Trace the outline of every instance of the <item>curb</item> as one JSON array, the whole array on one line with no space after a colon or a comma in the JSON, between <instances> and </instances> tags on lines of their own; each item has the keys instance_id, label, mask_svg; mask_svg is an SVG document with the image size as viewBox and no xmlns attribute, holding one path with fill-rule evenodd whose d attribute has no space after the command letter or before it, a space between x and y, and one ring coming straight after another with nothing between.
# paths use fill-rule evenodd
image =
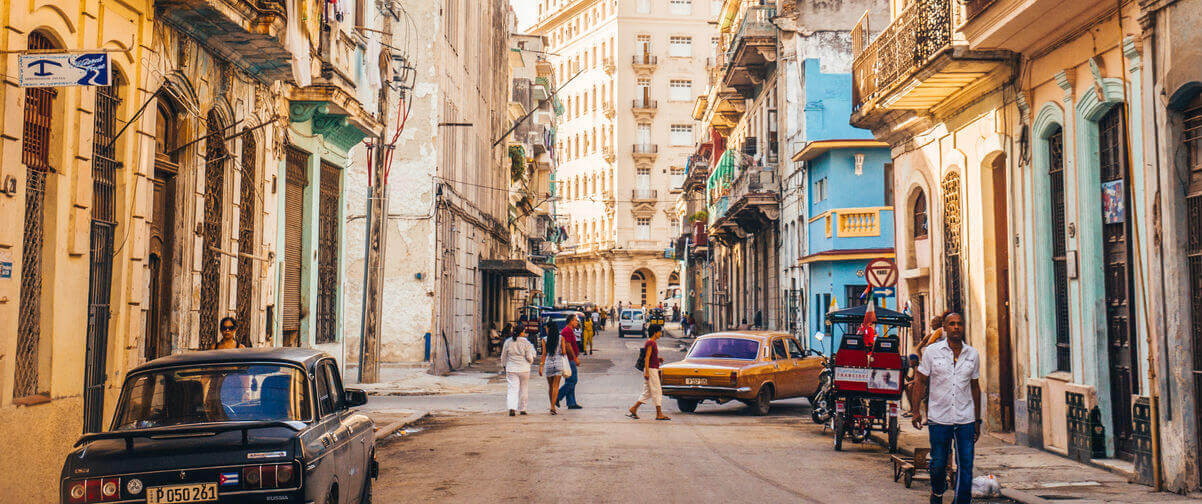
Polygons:
<instances>
[{"instance_id":1,"label":"curb","mask_svg":"<svg viewBox=\"0 0 1202 504\"><path fill-rule=\"evenodd\" d=\"M1050 501L1024 491L1003 487L1000 491L1002 497L1008 498L1023 504L1054 504ZM869 439L875 443L883 447L887 447L887 437L879 435L875 430L869 434ZM898 453L908 456L913 457L913 447L904 445L899 438L898 449Z\"/></svg>"},{"instance_id":2,"label":"curb","mask_svg":"<svg viewBox=\"0 0 1202 504\"><path fill-rule=\"evenodd\" d=\"M406 426L414 423L424 418L430 414L427 412L419 412L410 415L398 421L389 424L376 430L375 435L375 441L378 442Z\"/></svg>"}]
</instances>

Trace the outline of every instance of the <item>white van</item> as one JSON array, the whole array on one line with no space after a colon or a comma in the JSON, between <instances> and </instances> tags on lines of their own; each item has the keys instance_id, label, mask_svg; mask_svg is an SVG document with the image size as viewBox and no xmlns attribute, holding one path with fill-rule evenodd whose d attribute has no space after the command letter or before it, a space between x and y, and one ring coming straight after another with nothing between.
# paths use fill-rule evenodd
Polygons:
<instances>
[{"instance_id":1,"label":"white van","mask_svg":"<svg viewBox=\"0 0 1202 504\"><path fill-rule=\"evenodd\" d=\"M646 323L642 309L623 309L620 314L618 327L619 337L623 337L628 334L646 337Z\"/></svg>"}]
</instances>

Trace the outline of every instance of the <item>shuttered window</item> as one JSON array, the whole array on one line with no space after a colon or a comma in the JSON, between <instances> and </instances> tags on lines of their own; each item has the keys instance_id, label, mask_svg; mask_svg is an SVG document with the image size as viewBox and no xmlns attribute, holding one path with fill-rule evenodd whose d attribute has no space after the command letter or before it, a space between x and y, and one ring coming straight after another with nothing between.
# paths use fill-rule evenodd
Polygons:
<instances>
[{"instance_id":1,"label":"shuttered window","mask_svg":"<svg viewBox=\"0 0 1202 504\"><path fill-rule=\"evenodd\" d=\"M283 299L282 327L285 337L285 344L293 346L297 345L296 336L300 328L301 308L301 282L303 257L304 201L304 194L307 184L307 167L310 153L288 146L286 154L285 219Z\"/></svg>"}]
</instances>

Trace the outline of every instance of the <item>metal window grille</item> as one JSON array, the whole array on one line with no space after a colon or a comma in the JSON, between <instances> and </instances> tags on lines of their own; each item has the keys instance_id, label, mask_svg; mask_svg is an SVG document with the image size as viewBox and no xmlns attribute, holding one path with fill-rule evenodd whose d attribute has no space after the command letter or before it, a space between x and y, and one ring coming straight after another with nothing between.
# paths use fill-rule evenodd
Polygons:
<instances>
[{"instance_id":1,"label":"metal window grille","mask_svg":"<svg viewBox=\"0 0 1202 504\"><path fill-rule=\"evenodd\" d=\"M319 224L319 246L317 322L318 328L316 339L318 343L331 343L337 340L336 328L337 308L339 238L340 232L338 219L340 198L340 181L341 171L335 166L323 161L321 165Z\"/></svg>"},{"instance_id":2,"label":"metal window grille","mask_svg":"<svg viewBox=\"0 0 1202 504\"><path fill-rule=\"evenodd\" d=\"M84 382L84 432L98 432L102 427L103 408L111 292L114 233L116 224L115 203L116 172L121 166L115 159L116 150L113 144L116 128L117 114L121 102L118 91L120 85L119 76L114 76L112 85L96 87L93 145L93 188L87 345L85 359Z\"/></svg>"},{"instance_id":3,"label":"metal window grille","mask_svg":"<svg viewBox=\"0 0 1202 504\"><path fill-rule=\"evenodd\" d=\"M241 174L239 214L239 253L237 278L238 282L236 304L238 340L244 345L251 346L252 292L253 281L254 231L257 168L255 163L256 143L253 134L247 133L242 136L243 148L240 170Z\"/></svg>"},{"instance_id":4,"label":"metal window grille","mask_svg":"<svg viewBox=\"0 0 1202 504\"><path fill-rule=\"evenodd\" d=\"M15 362L14 399L37 395L40 391L39 366L39 351L41 331L42 264L43 260L45 197L47 174L52 171L49 161L49 142L51 130L53 105L57 92L52 88L26 88L25 95L24 124L22 146L22 159L26 167L25 215L23 236L22 262L18 322L18 335ZM29 49L52 49L53 45L49 38L39 32L32 32L27 40Z\"/></svg>"},{"instance_id":5,"label":"metal window grille","mask_svg":"<svg viewBox=\"0 0 1202 504\"><path fill-rule=\"evenodd\" d=\"M1048 147L1049 201L1051 222L1052 262L1053 271L1055 314L1056 369L1060 371L1071 371L1071 349L1068 307L1065 223L1065 201L1063 143L1063 130L1058 128L1047 139Z\"/></svg>"},{"instance_id":6,"label":"metal window grille","mask_svg":"<svg viewBox=\"0 0 1202 504\"><path fill-rule=\"evenodd\" d=\"M953 171L946 175L943 182L944 200L944 260L946 308L951 311L962 312L961 249L961 213L960 182L959 173Z\"/></svg>"},{"instance_id":7,"label":"metal window grille","mask_svg":"<svg viewBox=\"0 0 1202 504\"><path fill-rule=\"evenodd\" d=\"M221 136L222 128L214 111L209 111L207 125L204 211L199 324L198 332L200 349L212 348L216 342L219 308L222 304L220 300L220 257L222 215L225 161L228 154Z\"/></svg>"}]
</instances>

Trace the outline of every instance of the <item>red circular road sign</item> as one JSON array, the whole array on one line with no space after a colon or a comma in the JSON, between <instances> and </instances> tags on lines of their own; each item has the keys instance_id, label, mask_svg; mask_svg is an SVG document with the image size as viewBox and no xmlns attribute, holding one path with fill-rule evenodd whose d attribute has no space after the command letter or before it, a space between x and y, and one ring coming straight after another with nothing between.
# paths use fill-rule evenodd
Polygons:
<instances>
[{"instance_id":1,"label":"red circular road sign","mask_svg":"<svg viewBox=\"0 0 1202 504\"><path fill-rule=\"evenodd\" d=\"M885 288L894 286L898 278L898 273L895 262L891 259L880 258L870 261L865 269L865 277L871 287L876 288Z\"/></svg>"}]
</instances>

